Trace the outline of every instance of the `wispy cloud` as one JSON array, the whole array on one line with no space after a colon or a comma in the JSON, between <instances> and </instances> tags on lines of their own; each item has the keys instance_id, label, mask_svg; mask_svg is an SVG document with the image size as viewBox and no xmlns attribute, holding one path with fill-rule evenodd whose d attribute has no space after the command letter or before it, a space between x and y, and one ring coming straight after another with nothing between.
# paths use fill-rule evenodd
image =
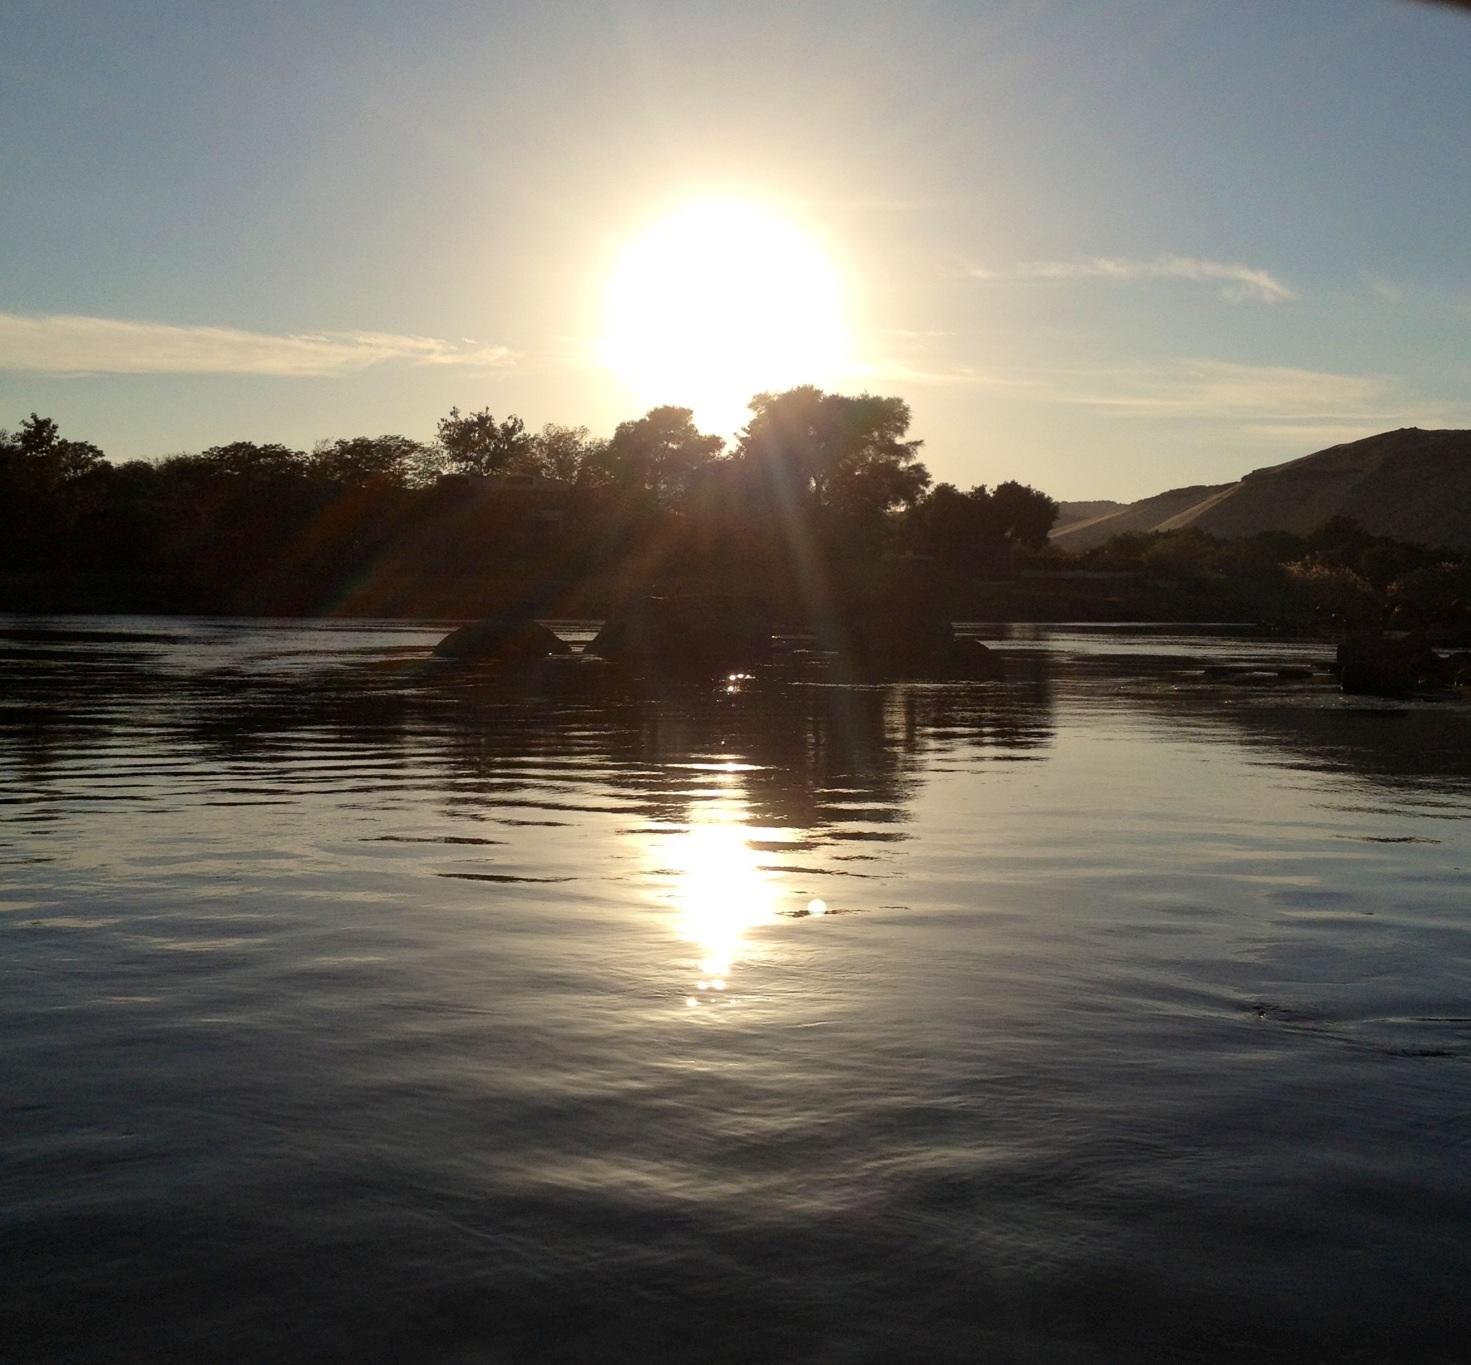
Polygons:
<instances>
[{"instance_id":1,"label":"wispy cloud","mask_svg":"<svg viewBox=\"0 0 1471 1365\"><path fill-rule=\"evenodd\" d=\"M29 316L0 312L0 370L67 375L92 374L229 374L292 377L327 377L344 375L389 362L434 366L500 367L512 363L515 355L507 348L466 339L450 341L429 337L373 332L333 332L298 334L271 334L226 327L186 326L72 315Z\"/></svg>"},{"instance_id":2,"label":"wispy cloud","mask_svg":"<svg viewBox=\"0 0 1471 1365\"><path fill-rule=\"evenodd\" d=\"M1315 423L1315 430L1352 430L1364 435L1409 410L1425 418L1437 415L1440 405L1416 400L1398 378L1203 359L1168 360L1121 367L1010 367L990 370L887 356L860 368L862 379L991 389L1002 397L1033 403L1085 407L1119 414L1233 423L1262 434Z\"/></svg>"},{"instance_id":3,"label":"wispy cloud","mask_svg":"<svg viewBox=\"0 0 1471 1365\"><path fill-rule=\"evenodd\" d=\"M1405 290L1402 285L1385 277L1367 272L1363 277L1364 284L1369 293L1381 300L1391 303L1398 303L1404 300Z\"/></svg>"},{"instance_id":4,"label":"wispy cloud","mask_svg":"<svg viewBox=\"0 0 1471 1365\"><path fill-rule=\"evenodd\" d=\"M1297 298L1296 292L1263 268L1171 254L1145 259L1094 257L1075 260L1030 262L999 269L971 267L968 275L977 280L1106 280L1110 281L1179 280L1217 285L1221 297L1231 301L1285 302Z\"/></svg>"},{"instance_id":5,"label":"wispy cloud","mask_svg":"<svg viewBox=\"0 0 1471 1365\"><path fill-rule=\"evenodd\" d=\"M855 358L843 378L850 383L904 385L947 386L999 389L1011 389L1030 385L1035 381L1013 371L1003 372L993 366L980 366L964 363L956 356L955 333L945 329L902 327L886 327L869 332L860 347L860 358Z\"/></svg>"},{"instance_id":6,"label":"wispy cloud","mask_svg":"<svg viewBox=\"0 0 1471 1365\"><path fill-rule=\"evenodd\" d=\"M1055 401L1134 412L1211 419L1270 421L1374 421L1394 415L1396 382L1383 376L1342 374L1291 367L1255 365L1209 360L1189 360L1157 366L1100 374L1093 383L1082 378L1060 382L1051 395Z\"/></svg>"},{"instance_id":7,"label":"wispy cloud","mask_svg":"<svg viewBox=\"0 0 1471 1365\"><path fill-rule=\"evenodd\" d=\"M853 366L847 378L864 383L913 384L932 386L960 386L997 389L1012 389L1032 387L1036 381L1027 378L1010 376L978 370L973 367L914 364L897 358L887 357Z\"/></svg>"},{"instance_id":8,"label":"wispy cloud","mask_svg":"<svg viewBox=\"0 0 1471 1365\"><path fill-rule=\"evenodd\" d=\"M1296 448L1320 449L1361 439L1384 430L1384 423L1366 422L1334 424L1322 424L1282 422L1244 423L1241 429L1245 434L1272 445L1286 444Z\"/></svg>"}]
</instances>

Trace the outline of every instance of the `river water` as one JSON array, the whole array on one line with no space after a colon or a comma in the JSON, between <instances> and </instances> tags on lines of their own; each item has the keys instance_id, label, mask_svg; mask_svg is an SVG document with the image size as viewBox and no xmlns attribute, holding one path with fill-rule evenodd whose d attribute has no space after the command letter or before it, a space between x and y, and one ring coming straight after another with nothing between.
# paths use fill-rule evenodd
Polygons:
<instances>
[{"instance_id":1,"label":"river water","mask_svg":"<svg viewBox=\"0 0 1471 1365\"><path fill-rule=\"evenodd\" d=\"M518 686L420 665L442 627L418 623L0 619L0 1205L2 1357L19 1361L855 1361L1456 1360L1471 1347L1471 705L1343 699L1322 683L1244 689L1201 679L1204 662L1315 660L1325 648L1218 629L1036 627L984 631L1009 664L1001 683L838 687L800 669L680 687L614 683L580 662Z\"/></svg>"}]
</instances>

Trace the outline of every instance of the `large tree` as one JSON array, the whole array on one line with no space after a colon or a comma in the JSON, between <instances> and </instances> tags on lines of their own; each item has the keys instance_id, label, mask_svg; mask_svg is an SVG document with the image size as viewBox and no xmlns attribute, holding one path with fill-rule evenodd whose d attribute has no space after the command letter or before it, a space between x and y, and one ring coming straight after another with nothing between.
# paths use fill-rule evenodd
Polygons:
<instances>
[{"instance_id":1,"label":"large tree","mask_svg":"<svg viewBox=\"0 0 1471 1365\"><path fill-rule=\"evenodd\" d=\"M52 489L73 480L103 464L106 459L100 449L89 442L61 438L57 422L32 412L15 433L0 431L0 472Z\"/></svg>"},{"instance_id":2,"label":"large tree","mask_svg":"<svg viewBox=\"0 0 1471 1365\"><path fill-rule=\"evenodd\" d=\"M912 548L922 554L929 555L952 567L968 572L976 572L995 562L1003 539L989 493L983 485L964 492L947 482L937 485L913 507L907 519L908 540Z\"/></svg>"},{"instance_id":3,"label":"large tree","mask_svg":"<svg viewBox=\"0 0 1471 1365\"><path fill-rule=\"evenodd\" d=\"M535 438L528 432L522 419L513 414L498 422L488 410L462 415L457 407L437 423L437 439L450 472L487 476L515 472L529 472L534 460Z\"/></svg>"},{"instance_id":4,"label":"large tree","mask_svg":"<svg viewBox=\"0 0 1471 1365\"><path fill-rule=\"evenodd\" d=\"M652 409L643 417L619 424L609 442L597 453L596 468L590 472L590 482L599 482L629 494L645 494L663 506L676 501L686 492L695 476L719 456L725 442L718 436L701 433L695 425L691 408L663 406Z\"/></svg>"},{"instance_id":5,"label":"large tree","mask_svg":"<svg viewBox=\"0 0 1471 1365\"><path fill-rule=\"evenodd\" d=\"M569 426L547 423L534 439L535 472L570 484L577 482L585 470L595 465L607 443L602 439L593 437L586 426Z\"/></svg>"},{"instance_id":6,"label":"large tree","mask_svg":"<svg viewBox=\"0 0 1471 1365\"><path fill-rule=\"evenodd\" d=\"M248 441L237 441L223 445L211 447L195 455L171 457L166 463L167 467L179 472L186 471L205 477L254 482L304 477L308 469L307 458L304 452L276 443L261 444Z\"/></svg>"},{"instance_id":7,"label":"large tree","mask_svg":"<svg viewBox=\"0 0 1471 1365\"><path fill-rule=\"evenodd\" d=\"M996 486L990 495L998 526L1007 539L1017 545L1038 549L1045 545L1059 512L1059 504L1046 494L1015 481L1006 481Z\"/></svg>"},{"instance_id":8,"label":"large tree","mask_svg":"<svg viewBox=\"0 0 1471 1365\"><path fill-rule=\"evenodd\" d=\"M818 508L862 518L876 517L896 506L913 502L929 483L929 472L914 459L922 441L905 439L910 421L910 407L900 398L864 394L854 397L826 393L808 384L777 394L761 393L751 400L752 417L741 435L735 456L782 501L809 496Z\"/></svg>"},{"instance_id":9,"label":"large tree","mask_svg":"<svg viewBox=\"0 0 1471 1365\"><path fill-rule=\"evenodd\" d=\"M78 529L91 505L103 491L99 485L109 467L100 449L88 442L62 438L56 422L32 413L13 434L0 430L0 568L46 568L54 572L67 565L74 547L80 543Z\"/></svg>"},{"instance_id":10,"label":"large tree","mask_svg":"<svg viewBox=\"0 0 1471 1365\"><path fill-rule=\"evenodd\" d=\"M1011 546L1042 547L1059 511L1056 502L1044 494L1011 480L991 490L980 484L963 493L948 482L938 485L912 507L906 522L911 547L968 573L1001 568L1008 562Z\"/></svg>"},{"instance_id":11,"label":"large tree","mask_svg":"<svg viewBox=\"0 0 1471 1365\"><path fill-rule=\"evenodd\" d=\"M429 457L430 451L419 442L402 435L345 438L317 445L312 458L313 472L331 483L344 487L360 487L371 485L403 487L418 481Z\"/></svg>"}]
</instances>

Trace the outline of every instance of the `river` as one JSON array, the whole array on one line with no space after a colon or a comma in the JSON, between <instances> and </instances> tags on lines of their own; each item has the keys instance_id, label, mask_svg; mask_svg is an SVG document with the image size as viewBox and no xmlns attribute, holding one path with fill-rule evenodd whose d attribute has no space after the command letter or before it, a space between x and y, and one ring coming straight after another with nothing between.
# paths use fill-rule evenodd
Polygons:
<instances>
[{"instance_id":1,"label":"river","mask_svg":"<svg viewBox=\"0 0 1471 1365\"><path fill-rule=\"evenodd\" d=\"M983 628L1008 665L1004 682L840 687L798 670L664 688L613 682L574 662L527 686L421 665L444 626L405 622L0 617L0 1238L7 1246L0 1355L15 1361L887 1361L1457 1360L1471 1337L1471 705L1343 698L1322 682L1248 688L1203 679L1206 662L1320 660L1326 647L1218 627Z\"/></svg>"}]
</instances>

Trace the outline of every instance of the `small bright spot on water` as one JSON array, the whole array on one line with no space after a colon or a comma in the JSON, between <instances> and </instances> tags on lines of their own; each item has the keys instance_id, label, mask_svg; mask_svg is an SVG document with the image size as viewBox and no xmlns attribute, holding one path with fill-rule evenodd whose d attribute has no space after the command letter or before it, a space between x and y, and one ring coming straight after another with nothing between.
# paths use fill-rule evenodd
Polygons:
<instances>
[{"instance_id":1,"label":"small bright spot on water","mask_svg":"<svg viewBox=\"0 0 1471 1365\"><path fill-rule=\"evenodd\" d=\"M693 997L687 997L685 1002L688 1007L694 1008L698 1007L698 1000Z\"/></svg>"},{"instance_id":2,"label":"small bright spot on water","mask_svg":"<svg viewBox=\"0 0 1471 1365\"><path fill-rule=\"evenodd\" d=\"M820 898L814 898L808 902L807 909L810 914L816 916L824 915L828 908L826 902Z\"/></svg>"}]
</instances>

